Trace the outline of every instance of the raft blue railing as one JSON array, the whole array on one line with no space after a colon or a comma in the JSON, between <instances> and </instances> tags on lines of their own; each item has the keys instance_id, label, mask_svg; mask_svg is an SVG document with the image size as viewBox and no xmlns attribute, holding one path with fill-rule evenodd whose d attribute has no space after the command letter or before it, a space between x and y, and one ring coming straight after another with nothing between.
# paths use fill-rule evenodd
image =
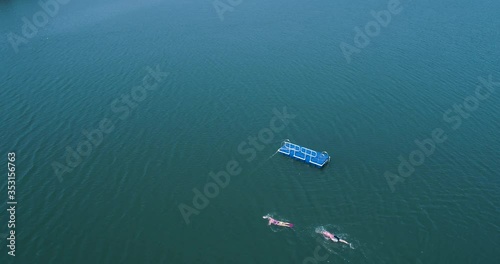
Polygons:
<instances>
[{"instance_id":1,"label":"raft blue railing","mask_svg":"<svg viewBox=\"0 0 500 264\"><path fill-rule=\"evenodd\" d=\"M320 153L311 149L303 147L299 145L292 143L287 139L282 142L282 146L277 151L281 153L288 156L305 162L319 167L323 167L326 163L330 161L330 157L328 153L324 151Z\"/></svg>"}]
</instances>

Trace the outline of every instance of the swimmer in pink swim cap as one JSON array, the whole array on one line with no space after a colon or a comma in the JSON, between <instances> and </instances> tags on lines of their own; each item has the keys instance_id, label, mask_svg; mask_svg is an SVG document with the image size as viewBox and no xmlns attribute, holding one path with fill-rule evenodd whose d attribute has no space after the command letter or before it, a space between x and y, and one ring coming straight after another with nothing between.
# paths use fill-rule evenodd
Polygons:
<instances>
[{"instance_id":1,"label":"swimmer in pink swim cap","mask_svg":"<svg viewBox=\"0 0 500 264\"><path fill-rule=\"evenodd\" d=\"M263 216L263 219L268 219L268 225L272 225L271 224L279 226L287 227L292 228L294 225L291 223L284 222L276 220L271 217L266 215L267 216Z\"/></svg>"},{"instance_id":2,"label":"swimmer in pink swim cap","mask_svg":"<svg viewBox=\"0 0 500 264\"><path fill-rule=\"evenodd\" d=\"M329 239L333 241L334 242L340 242L345 244L350 245L350 243L329 232L325 230L320 233L328 240Z\"/></svg>"}]
</instances>

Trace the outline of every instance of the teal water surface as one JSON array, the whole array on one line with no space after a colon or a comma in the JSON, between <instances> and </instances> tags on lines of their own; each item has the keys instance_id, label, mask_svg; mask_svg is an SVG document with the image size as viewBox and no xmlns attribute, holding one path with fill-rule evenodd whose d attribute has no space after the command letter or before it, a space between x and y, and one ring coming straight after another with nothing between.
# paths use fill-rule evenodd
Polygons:
<instances>
[{"instance_id":1,"label":"teal water surface","mask_svg":"<svg viewBox=\"0 0 500 264\"><path fill-rule=\"evenodd\" d=\"M220 17L212 1L177 0L73 1L61 5L31 37L23 36L24 17L30 20L43 9L34 1L0 1L0 77L0 159L2 179L0 183L0 234L7 234L7 153L16 152L16 257L10 257L5 236L0 241L0 263L497 263L500 243L500 139L499 1L400 1L400 12L347 61L339 45L344 42L355 47L356 30L375 20L370 11L385 11L392 0L351 1L265 1L259 0L219 1L231 9ZM274 153L284 138L313 149L330 153L333 159L323 170ZM352 247L326 242L316 231L325 229L352 243ZM421 161L417 159L418 142L434 137L432 152ZM267 215L296 224L292 230L268 226L262 216ZM210 172L231 171L230 179L219 187ZM399 173L400 157L418 162L412 173L406 164ZM13 46L12 33L25 39ZM206 187L210 199L199 198ZM77 149L86 154L76 158ZM145 82L152 89L139 88Z\"/></svg>"}]
</instances>

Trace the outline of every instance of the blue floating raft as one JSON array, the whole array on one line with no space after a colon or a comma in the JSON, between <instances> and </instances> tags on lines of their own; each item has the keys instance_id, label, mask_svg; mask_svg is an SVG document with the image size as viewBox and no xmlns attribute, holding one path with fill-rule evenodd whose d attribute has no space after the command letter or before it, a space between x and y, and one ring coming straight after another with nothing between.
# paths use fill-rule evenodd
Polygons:
<instances>
[{"instance_id":1,"label":"blue floating raft","mask_svg":"<svg viewBox=\"0 0 500 264\"><path fill-rule=\"evenodd\" d=\"M328 153L324 151L320 153L316 151L297 145L292 143L288 140L284 140L281 146L277 151L288 156L305 162L319 167L323 167L326 163L330 161L330 157Z\"/></svg>"}]
</instances>

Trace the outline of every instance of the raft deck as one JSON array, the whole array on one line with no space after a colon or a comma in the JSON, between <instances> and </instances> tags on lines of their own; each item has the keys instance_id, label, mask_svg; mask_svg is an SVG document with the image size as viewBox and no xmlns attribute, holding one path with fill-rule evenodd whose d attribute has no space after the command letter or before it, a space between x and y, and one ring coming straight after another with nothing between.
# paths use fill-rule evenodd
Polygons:
<instances>
[{"instance_id":1,"label":"raft deck","mask_svg":"<svg viewBox=\"0 0 500 264\"><path fill-rule=\"evenodd\" d=\"M331 159L329 155L325 150L321 153L292 143L287 140L282 143L282 146L277 151L281 153L293 158L303 161L307 163L312 164L321 168Z\"/></svg>"}]
</instances>

